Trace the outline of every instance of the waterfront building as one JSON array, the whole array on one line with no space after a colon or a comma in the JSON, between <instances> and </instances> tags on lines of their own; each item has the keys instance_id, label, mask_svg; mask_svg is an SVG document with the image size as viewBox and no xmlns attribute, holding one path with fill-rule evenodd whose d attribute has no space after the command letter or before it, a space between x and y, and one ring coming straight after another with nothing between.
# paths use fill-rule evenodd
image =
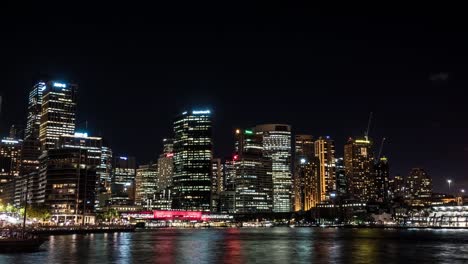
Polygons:
<instances>
[{"instance_id":1,"label":"waterfront building","mask_svg":"<svg viewBox=\"0 0 468 264\"><path fill-rule=\"evenodd\" d=\"M135 198L135 204L151 210L152 204L156 199L157 189L157 179L158 173L157 164L150 163L145 165L140 165L136 172L136 179L135 183L136 187Z\"/></svg>"},{"instance_id":2,"label":"waterfront building","mask_svg":"<svg viewBox=\"0 0 468 264\"><path fill-rule=\"evenodd\" d=\"M408 175L405 180L404 189L405 197L405 201L411 205L423 205L428 203L432 195L432 181L431 177L427 174L425 170L421 168L413 168Z\"/></svg>"},{"instance_id":3,"label":"waterfront building","mask_svg":"<svg viewBox=\"0 0 468 264\"><path fill-rule=\"evenodd\" d=\"M291 200L292 192L292 174L291 157L292 153L291 144L291 128L289 125L279 124L264 124L262 125L257 125L253 130L256 135L260 135L262 138L262 143L264 156L272 159L273 201L273 212L292 212L292 206Z\"/></svg>"},{"instance_id":4,"label":"waterfront building","mask_svg":"<svg viewBox=\"0 0 468 264\"><path fill-rule=\"evenodd\" d=\"M76 148L62 148L60 149L48 149L40 158L41 162L39 176L41 180L39 188L43 190L43 202L49 209L52 215L51 220L59 224L93 224L95 220L96 180L97 177L96 170L99 160L94 157L95 154L86 149Z\"/></svg>"},{"instance_id":5,"label":"waterfront building","mask_svg":"<svg viewBox=\"0 0 468 264\"><path fill-rule=\"evenodd\" d=\"M212 118L210 110L193 110L184 112L175 119L174 124L174 163L173 188L173 209L204 211L210 211L211 179L212 168L211 161L213 157L212 150L213 146L212 137Z\"/></svg>"},{"instance_id":6,"label":"waterfront building","mask_svg":"<svg viewBox=\"0 0 468 264\"><path fill-rule=\"evenodd\" d=\"M14 204L15 186L15 181L19 176L20 172L21 154L23 140L8 137L0 140L0 199L3 203L7 203Z\"/></svg>"},{"instance_id":7,"label":"waterfront building","mask_svg":"<svg viewBox=\"0 0 468 264\"><path fill-rule=\"evenodd\" d=\"M173 139L163 139L163 153L159 156L157 166L158 171L157 182L157 192L161 192L172 186L173 177L174 171L174 162L173 157L174 159L173 144Z\"/></svg>"},{"instance_id":8,"label":"waterfront building","mask_svg":"<svg viewBox=\"0 0 468 264\"><path fill-rule=\"evenodd\" d=\"M348 188L348 195L353 199L363 202L370 200L370 187L372 183L373 171L373 164L372 143L368 138L361 139L363 138L354 139L350 138L344 148L344 162Z\"/></svg>"},{"instance_id":9,"label":"waterfront building","mask_svg":"<svg viewBox=\"0 0 468 264\"><path fill-rule=\"evenodd\" d=\"M390 194L389 185L389 167L388 160L386 157L382 157L376 165L375 163L374 171L375 169L374 185L373 183L374 190L371 192L374 196L374 200L378 202L385 203L389 202L389 192Z\"/></svg>"},{"instance_id":10,"label":"waterfront building","mask_svg":"<svg viewBox=\"0 0 468 264\"><path fill-rule=\"evenodd\" d=\"M236 141L235 146L235 153L233 159L234 170L235 174L234 178L235 194L234 192L235 206L235 213L253 213L272 212L273 208L273 191L272 168L272 158L264 155L263 135L255 133L251 130L236 129L235 134ZM222 211L230 211L229 206L231 202L229 199L233 194L229 191L223 192Z\"/></svg>"},{"instance_id":11,"label":"waterfront building","mask_svg":"<svg viewBox=\"0 0 468 264\"><path fill-rule=\"evenodd\" d=\"M109 203L113 205L133 205L135 201L135 188L136 166L136 162L134 157L126 156L114 156L113 159L112 169L111 196Z\"/></svg>"},{"instance_id":12,"label":"waterfront building","mask_svg":"<svg viewBox=\"0 0 468 264\"><path fill-rule=\"evenodd\" d=\"M335 150L334 141L327 136L318 138L314 143L315 149L315 157L319 160L320 166L320 176L319 181L317 184L319 187L319 200L320 202L328 200L332 197L336 195L336 179Z\"/></svg>"},{"instance_id":13,"label":"waterfront building","mask_svg":"<svg viewBox=\"0 0 468 264\"><path fill-rule=\"evenodd\" d=\"M342 197L346 197L347 195L347 188L346 175L343 156L339 158L335 159L336 171L337 196Z\"/></svg>"},{"instance_id":14,"label":"waterfront building","mask_svg":"<svg viewBox=\"0 0 468 264\"><path fill-rule=\"evenodd\" d=\"M312 135L296 135L295 138L294 175L293 180L293 211L302 211L304 210L306 182L305 173L305 167L310 161L314 159L314 143Z\"/></svg>"}]
</instances>

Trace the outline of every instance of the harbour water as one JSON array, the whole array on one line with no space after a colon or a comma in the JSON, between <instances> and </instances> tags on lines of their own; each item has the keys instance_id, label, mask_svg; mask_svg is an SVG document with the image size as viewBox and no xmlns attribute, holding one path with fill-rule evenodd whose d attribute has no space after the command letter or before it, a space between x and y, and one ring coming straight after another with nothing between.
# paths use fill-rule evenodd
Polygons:
<instances>
[{"instance_id":1,"label":"harbour water","mask_svg":"<svg viewBox=\"0 0 468 264\"><path fill-rule=\"evenodd\" d=\"M119 233L51 236L38 252L15 254L0 254L0 263L33 263L37 264L54 263L139 263L296 263L468 263L468 230L426 230L358 229L317 228L276 228L192 229L163 229L141 230L131 233Z\"/></svg>"}]
</instances>

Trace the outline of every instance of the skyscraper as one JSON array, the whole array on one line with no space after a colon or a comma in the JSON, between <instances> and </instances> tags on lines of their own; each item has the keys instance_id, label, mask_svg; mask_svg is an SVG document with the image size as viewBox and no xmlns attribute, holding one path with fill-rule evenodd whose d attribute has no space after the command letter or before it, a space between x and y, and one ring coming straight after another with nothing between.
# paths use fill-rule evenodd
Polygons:
<instances>
[{"instance_id":1,"label":"skyscraper","mask_svg":"<svg viewBox=\"0 0 468 264\"><path fill-rule=\"evenodd\" d=\"M212 152L213 145L212 140L212 119L210 110L195 110L184 112L175 119L174 124L174 164L173 187L173 209L210 211L211 180L211 161L213 157Z\"/></svg>"},{"instance_id":2,"label":"skyscraper","mask_svg":"<svg viewBox=\"0 0 468 264\"><path fill-rule=\"evenodd\" d=\"M45 88L42 91L42 102L39 134L41 145L44 150L55 148L60 136L64 134L73 135L75 130L75 123L77 91L78 89L77 85L57 82L53 81L46 82ZM31 128L36 126L36 121L31 123ZM34 127L30 130L34 132Z\"/></svg>"},{"instance_id":3,"label":"skyscraper","mask_svg":"<svg viewBox=\"0 0 468 264\"><path fill-rule=\"evenodd\" d=\"M221 160L220 158L214 158L212 161L211 187L211 211L213 212L217 212L218 210L219 198L221 193L223 189L223 169L222 165Z\"/></svg>"},{"instance_id":4,"label":"skyscraper","mask_svg":"<svg viewBox=\"0 0 468 264\"><path fill-rule=\"evenodd\" d=\"M140 165L136 172L136 178L135 183L136 187L135 198L135 204L140 205L144 207L148 210L152 210L152 204L156 197L157 181L157 177L158 173L157 164L150 163L145 165Z\"/></svg>"},{"instance_id":5,"label":"skyscraper","mask_svg":"<svg viewBox=\"0 0 468 264\"><path fill-rule=\"evenodd\" d=\"M306 183L305 172L305 167L308 163L314 159L314 143L312 135L295 135L295 151L294 166L293 189L293 211L299 211L304 210L305 194Z\"/></svg>"},{"instance_id":6,"label":"skyscraper","mask_svg":"<svg viewBox=\"0 0 468 264\"><path fill-rule=\"evenodd\" d=\"M329 200L332 195L336 195L336 179L335 150L334 141L327 136L326 138L321 137L315 141L314 145L315 147L315 157L319 159L320 165L320 179L318 183L320 195L319 196L321 201Z\"/></svg>"},{"instance_id":7,"label":"skyscraper","mask_svg":"<svg viewBox=\"0 0 468 264\"><path fill-rule=\"evenodd\" d=\"M237 129L235 133L236 139L236 150L233 159L234 170L235 202L235 212L240 213L249 213L272 212L273 206L273 191L272 168L272 162L271 157L265 156L263 142L263 134L256 134L251 130L245 130Z\"/></svg>"},{"instance_id":8,"label":"skyscraper","mask_svg":"<svg viewBox=\"0 0 468 264\"><path fill-rule=\"evenodd\" d=\"M136 162L134 157L122 156L114 156L113 161L112 168L111 199L110 203L114 205L133 205L135 201L135 188L136 166Z\"/></svg>"},{"instance_id":9,"label":"skyscraper","mask_svg":"<svg viewBox=\"0 0 468 264\"><path fill-rule=\"evenodd\" d=\"M380 158L379 162L375 164L375 168L374 166L375 171L374 184L373 182L372 187L374 187L374 191L370 192L374 194L374 199L378 202L387 203L389 200L389 168L388 159L385 157L381 157L383 158Z\"/></svg>"},{"instance_id":10,"label":"skyscraper","mask_svg":"<svg viewBox=\"0 0 468 264\"><path fill-rule=\"evenodd\" d=\"M291 149L291 129L289 125L279 124L265 124L261 125L257 125L254 129L254 133L262 136L262 143L264 155L272 159L273 200L273 212L288 212L292 211L292 207L291 198L292 194Z\"/></svg>"},{"instance_id":11,"label":"skyscraper","mask_svg":"<svg viewBox=\"0 0 468 264\"><path fill-rule=\"evenodd\" d=\"M163 153L159 156L158 161L157 167L158 171L157 186L157 192L161 192L165 190L172 185L174 169L174 163L173 159L174 155L173 148L173 139L163 139Z\"/></svg>"},{"instance_id":12,"label":"skyscraper","mask_svg":"<svg viewBox=\"0 0 468 264\"><path fill-rule=\"evenodd\" d=\"M373 174L373 156L371 148L372 144L370 140L366 139L354 139L350 138L344 148L344 162L348 187L348 195L352 198L362 202L367 202L370 198L369 185L370 187Z\"/></svg>"},{"instance_id":13,"label":"skyscraper","mask_svg":"<svg viewBox=\"0 0 468 264\"><path fill-rule=\"evenodd\" d=\"M336 170L336 174L337 194L340 197L345 197L347 194L347 184L346 173L344 164L344 160L342 157L335 159Z\"/></svg>"},{"instance_id":14,"label":"skyscraper","mask_svg":"<svg viewBox=\"0 0 468 264\"><path fill-rule=\"evenodd\" d=\"M22 144L22 140L11 138L5 138L0 141L0 198L3 202L8 203L14 203L15 188L14 186L15 180L19 177L20 169Z\"/></svg>"},{"instance_id":15,"label":"skyscraper","mask_svg":"<svg viewBox=\"0 0 468 264\"><path fill-rule=\"evenodd\" d=\"M29 94L28 105L27 121L25 133L25 139L33 138L38 140L40 129L42 100L43 92L46 87L46 83L41 81L35 84Z\"/></svg>"}]
</instances>

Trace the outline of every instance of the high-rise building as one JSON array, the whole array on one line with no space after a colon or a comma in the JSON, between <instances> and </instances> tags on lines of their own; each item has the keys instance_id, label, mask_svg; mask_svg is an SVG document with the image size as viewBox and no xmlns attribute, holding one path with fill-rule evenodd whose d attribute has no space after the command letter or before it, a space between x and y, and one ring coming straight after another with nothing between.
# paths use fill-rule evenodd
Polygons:
<instances>
[{"instance_id":1,"label":"high-rise building","mask_svg":"<svg viewBox=\"0 0 468 264\"><path fill-rule=\"evenodd\" d=\"M45 150L56 148L60 135L66 134L69 135L73 135L75 131L75 123L77 91L78 90L77 85L73 84L63 83L52 81L46 83L45 87L42 91L42 101L39 136L42 147Z\"/></svg>"},{"instance_id":2,"label":"high-rise building","mask_svg":"<svg viewBox=\"0 0 468 264\"><path fill-rule=\"evenodd\" d=\"M389 200L389 168L388 159L385 157L381 157L378 163L376 163L374 168L375 172L374 182L371 187L374 187L374 191L370 192L374 194L374 197L375 201L383 203L387 203Z\"/></svg>"},{"instance_id":3,"label":"high-rise building","mask_svg":"<svg viewBox=\"0 0 468 264\"><path fill-rule=\"evenodd\" d=\"M59 139L56 146L60 149L78 149L87 151L87 166L96 172L96 176L92 176L96 178L95 189L94 191L96 200L92 202L95 204L95 209L99 209L99 196L98 194L100 190L100 176L105 170L101 168L102 156L102 137L94 137L88 136L88 133L75 133L72 135L64 134L59 136Z\"/></svg>"},{"instance_id":4,"label":"high-rise building","mask_svg":"<svg viewBox=\"0 0 468 264\"><path fill-rule=\"evenodd\" d=\"M317 206L317 204L321 202L320 191L320 185L319 187L320 179L320 162L318 158L314 157L309 161L304 164L303 170L301 170L302 176L300 177L304 179L304 184L302 192L303 196L301 200L302 201L301 208L302 211L307 211Z\"/></svg>"},{"instance_id":5,"label":"high-rise building","mask_svg":"<svg viewBox=\"0 0 468 264\"><path fill-rule=\"evenodd\" d=\"M234 172L235 174L234 179L235 193L234 197L235 201L235 212L240 213L249 213L272 212L273 208L273 190L272 167L272 158L265 156L263 138L263 134L256 134L251 130L245 130L237 129L235 133L236 139L236 151L233 158ZM225 198L229 198L229 191L224 193ZM223 204L229 204L228 199L224 199Z\"/></svg>"},{"instance_id":6,"label":"high-rise building","mask_svg":"<svg viewBox=\"0 0 468 264\"><path fill-rule=\"evenodd\" d=\"M347 182L345 168L344 164L344 160L342 157L335 159L336 170L336 174L337 194L340 197L345 197L347 194Z\"/></svg>"},{"instance_id":7,"label":"high-rise building","mask_svg":"<svg viewBox=\"0 0 468 264\"><path fill-rule=\"evenodd\" d=\"M19 177L21 160L22 140L7 137L1 140L0 143L0 198L2 202L11 204L14 202L15 188L15 179Z\"/></svg>"},{"instance_id":8,"label":"high-rise building","mask_svg":"<svg viewBox=\"0 0 468 264\"><path fill-rule=\"evenodd\" d=\"M348 187L348 195L353 199L363 202L367 202L370 198L370 191L368 187L372 184L373 170L373 164L372 144L369 139L354 139L350 138L344 148L344 162Z\"/></svg>"},{"instance_id":9,"label":"high-rise building","mask_svg":"<svg viewBox=\"0 0 468 264\"><path fill-rule=\"evenodd\" d=\"M173 139L163 139L163 153L159 156L158 161L157 167L158 171L157 186L157 191L160 192L164 191L168 188L172 186L173 177L174 171L174 162L173 160L174 156L173 143Z\"/></svg>"},{"instance_id":10,"label":"high-rise building","mask_svg":"<svg viewBox=\"0 0 468 264\"><path fill-rule=\"evenodd\" d=\"M222 165L221 160L220 158L216 158L212 159L212 164L211 185L211 208L212 212L217 212L219 208L218 208L220 193L222 192L223 188L223 169Z\"/></svg>"},{"instance_id":11,"label":"high-rise building","mask_svg":"<svg viewBox=\"0 0 468 264\"><path fill-rule=\"evenodd\" d=\"M315 141L314 145L315 147L315 157L319 159L320 165L320 178L318 183L320 195L320 201L325 201L336 195L336 179L335 150L334 141L327 136L326 138L321 137Z\"/></svg>"},{"instance_id":12,"label":"high-rise building","mask_svg":"<svg viewBox=\"0 0 468 264\"><path fill-rule=\"evenodd\" d=\"M421 205L427 202L431 198L432 194L432 181L431 177L427 174L425 170L421 168L413 168L408 175L405 180L405 185L404 189L405 193L405 200L408 200L411 205Z\"/></svg>"},{"instance_id":13,"label":"high-rise building","mask_svg":"<svg viewBox=\"0 0 468 264\"><path fill-rule=\"evenodd\" d=\"M273 200L273 212L288 212L292 211L292 205L291 201L292 191L291 152L291 128L289 125L277 124L265 124L261 125L257 125L254 129L254 133L262 136L262 143L264 155L272 159Z\"/></svg>"},{"instance_id":14,"label":"high-rise building","mask_svg":"<svg viewBox=\"0 0 468 264\"><path fill-rule=\"evenodd\" d=\"M223 191L234 191L235 189L235 174L234 161L232 157L228 157L224 159L223 166L223 181L224 179L223 186Z\"/></svg>"},{"instance_id":15,"label":"high-rise building","mask_svg":"<svg viewBox=\"0 0 468 264\"><path fill-rule=\"evenodd\" d=\"M42 181L39 185L44 188L44 198L43 202L47 205L52 215L51 220L57 223L93 224L95 220L96 168L98 159L94 158L92 153L86 149L76 148L63 148L59 149L51 149L47 151L41 156L40 177Z\"/></svg>"},{"instance_id":16,"label":"high-rise building","mask_svg":"<svg viewBox=\"0 0 468 264\"><path fill-rule=\"evenodd\" d=\"M110 204L115 205L133 205L135 201L135 189L136 167L136 162L134 157L120 156L114 156L113 158L112 171L111 194Z\"/></svg>"},{"instance_id":17,"label":"high-rise building","mask_svg":"<svg viewBox=\"0 0 468 264\"><path fill-rule=\"evenodd\" d=\"M174 164L173 187L173 209L210 211L211 177L211 161L213 157L212 150L213 146L212 139L212 118L210 110L195 110L184 112L175 119L174 124Z\"/></svg>"},{"instance_id":18,"label":"high-rise building","mask_svg":"<svg viewBox=\"0 0 468 264\"><path fill-rule=\"evenodd\" d=\"M293 211L304 211L305 193L306 184L305 171L305 167L308 163L314 159L314 143L312 135L295 135L295 153L294 166L293 189Z\"/></svg>"},{"instance_id":19,"label":"high-rise building","mask_svg":"<svg viewBox=\"0 0 468 264\"><path fill-rule=\"evenodd\" d=\"M25 133L25 139L33 138L35 139L39 139L40 126L41 118L42 100L43 92L46 87L46 83L41 81L35 84L29 94L28 105L27 121Z\"/></svg>"},{"instance_id":20,"label":"high-rise building","mask_svg":"<svg viewBox=\"0 0 468 264\"><path fill-rule=\"evenodd\" d=\"M150 163L145 165L140 165L136 172L136 179L135 183L136 187L135 200L135 204L145 207L148 211L153 209L153 203L156 199L157 191L157 179L158 173L157 164Z\"/></svg>"}]
</instances>

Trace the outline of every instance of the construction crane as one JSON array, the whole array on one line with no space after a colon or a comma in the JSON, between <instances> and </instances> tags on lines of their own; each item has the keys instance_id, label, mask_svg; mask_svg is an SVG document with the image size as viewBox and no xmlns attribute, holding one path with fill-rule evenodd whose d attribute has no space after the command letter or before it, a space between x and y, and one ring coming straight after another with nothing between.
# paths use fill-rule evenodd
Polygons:
<instances>
[{"instance_id":1,"label":"construction crane","mask_svg":"<svg viewBox=\"0 0 468 264\"><path fill-rule=\"evenodd\" d=\"M373 112L370 112L368 123L367 130L365 132L365 139L368 140L368 138L370 130L371 123L373 115Z\"/></svg>"},{"instance_id":2,"label":"construction crane","mask_svg":"<svg viewBox=\"0 0 468 264\"><path fill-rule=\"evenodd\" d=\"M379 161L381 156L385 140L387 139L384 137L381 142L381 143L379 151L377 158L377 161Z\"/></svg>"}]
</instances>

